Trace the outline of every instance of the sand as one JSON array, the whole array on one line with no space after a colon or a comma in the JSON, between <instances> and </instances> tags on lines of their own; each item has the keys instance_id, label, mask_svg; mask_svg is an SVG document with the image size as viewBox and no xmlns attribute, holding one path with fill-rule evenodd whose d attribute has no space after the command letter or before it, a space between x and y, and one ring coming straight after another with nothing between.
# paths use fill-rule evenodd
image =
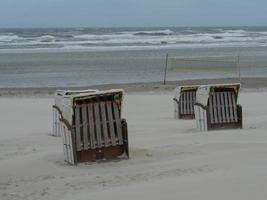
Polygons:
<instances>
[{"instance_id":1,"label":"sand","mask_svg":"<svg viewBox=\"0 0 267 200\"><path fill-rule=\"evenodd\" d=\"M162 80L162 82L154 82L132 83L110 84L92 85L85 87L31 87L23 88L19 87L15 88L0 88L0 97L9 97L16 96L14 97L23 96L25 97L30 96L35 96L42 97L46 96L50 97L54 94L57 89L79 89L77 90L92 88L92 89L107 90L111 88L121 88L128 92L156 92L154 91L161 92L171 92L179 85L196 85L224 83L233 83L240 82L239 78L217 78L213 79L195 79L187 80L167 81L164 85ZM267 91L267 78L261 77L252 78L252 77L241 78L241 80L243 90L248 91Z\"/></svg>"},{"instance_id":2,"label":"sand","mask_svg":"<svg viewBox=\"0 0 267 200\"><path fill-rule=\"evenodd\" d=\"M172 93L167 91L161 92L156 91L152 92L126 93L123 115L127 120L129 125L130 159L128 160L81 164L77 166L71 166L64 162L61 138L50 136L52 127L52 112L51 107L53 100L51 96L34 96L28 97L4 96L0 98L0 155L0 200L20 199L27 200L45 199L66 200L136 199L166 199L189 199L218 200L233 199L238 200L265 199L267 195L267 155L267 105L267 92L251 91L241 92L240 99L243 109L244 130L227 130L202 133L198 131L194 120L177 120L173 119Z\"/></svg>"}]
</instances>

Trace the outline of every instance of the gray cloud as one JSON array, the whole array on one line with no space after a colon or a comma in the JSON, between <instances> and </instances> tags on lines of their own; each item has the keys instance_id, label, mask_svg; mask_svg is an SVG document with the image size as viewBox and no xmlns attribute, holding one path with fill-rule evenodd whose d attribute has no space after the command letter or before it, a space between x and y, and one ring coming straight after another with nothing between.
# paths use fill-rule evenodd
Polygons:
<instances>
[{"instance_id":1,"label":"gray cloud","mask_svg":"<svg viewBox=\"0 0 267 200\"><path fill-rule=\"evenodd\" d=\"M267 18L267 14L266 10L267 4L265 0L173 0L82 0L1 0L0 5L0 27L88 27L133 26L221 26L244 25L266 25Z\"/></svg>"}]
</instances>

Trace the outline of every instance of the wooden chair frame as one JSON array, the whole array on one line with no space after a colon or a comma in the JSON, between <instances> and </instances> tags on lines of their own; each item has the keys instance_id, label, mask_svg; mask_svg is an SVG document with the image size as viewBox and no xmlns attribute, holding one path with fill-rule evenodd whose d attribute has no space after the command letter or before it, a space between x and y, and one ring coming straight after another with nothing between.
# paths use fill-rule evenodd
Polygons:
<instances>
[{"instance_id":1,"label":"wooden chair frame","mask_svg":"<svg viewBox=\"0 0 267 200\"><path fill-rule=\"evenodd\" d=\"M128 135L127 124L126 120L121 118L122 91L117 92L101 93L94 94L84 97L74 98L73 103L73 115L71 123L63 117L62 113L59 108L55 105L52 107L61 115L60 119L61 125L60 129L62 133L63 139L64 156L66 161L72 164L76 164L80 162L94 161L121 158L129 159ZM118 99L113 99L117 94Z\"/></svg>"},{"instance_id":2,"label":"wooden chair frame","mask_svg":"<svg viewBox=\"0 0 267 200\"><path fill-rule=\"evenodd\" d=\"M196 115L197 115L196 119L198 128L202 131L206 131L220 129L229 129L242 128L243 124L242 117L242 106L237 103L237 98L240 85L235 85L231 87L231 85L221 86L215 85L217 86L212 87L211 86L212 90L209 94L207 105L204 105L201 103L196 102L194 107Z\"/></svg>"},{"instance_id":3,"label":"wooden chair frame","mask_svg":"<svg viewBox=\"0 0 267 200\"><path fill-rule=\"evenodd\" d=\"M194 106L196 97L196 93L198 86L181 86L175 89L175 97L173 98L174 104L174 118L177 119L195 119Z\"/></svg>"}]
</instances>

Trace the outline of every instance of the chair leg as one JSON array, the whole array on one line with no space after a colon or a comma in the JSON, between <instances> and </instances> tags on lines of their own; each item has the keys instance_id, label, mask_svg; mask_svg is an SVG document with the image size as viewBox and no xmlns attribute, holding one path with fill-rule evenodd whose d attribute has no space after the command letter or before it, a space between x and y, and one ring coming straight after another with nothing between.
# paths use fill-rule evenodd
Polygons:
<instances>
[{"instance_id":1,"label":"chair leg","mask_svg":"<svg viewBox=\"0 0 267 200\"><path fill-rule=\"evenodd\" d=\"M242 106L241 105L237 105L237 109L238 123L241 129L243 126L242 111Z\"/></svg>"},{"instance_id":2,"label":"chair leg","mask_svg":"<svg viewBox=\"0 0 267 200\"><path fill-rule=\"evenodd\" d=\"M126 119L122 119L122 124L123 140L124 144L125 152L127 156L128 159L129 157L129 151L128 136L128 128Z\"/></svg>"}]
</instances>

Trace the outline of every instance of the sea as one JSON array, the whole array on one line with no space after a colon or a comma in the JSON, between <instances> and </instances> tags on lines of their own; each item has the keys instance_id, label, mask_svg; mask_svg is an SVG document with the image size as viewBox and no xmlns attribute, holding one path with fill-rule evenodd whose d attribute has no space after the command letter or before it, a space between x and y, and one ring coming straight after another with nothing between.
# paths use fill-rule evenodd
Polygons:
<instances>
[{"instance_id":1,"label":"sea","mask_svg":"<svg viewBox=\"0 0 267 200\"><path fill-rule=\"evenodd\" d=\"M57 87L86 86L104 84L146 82L162 81L167 64L167 80L193 79L236 76L237 63L242 76L267 77L267 27L140 27L138 28L22 28L0 29L0 88L37 87ZM188 64L190 60L200 59L204 65L215 58L219 61L234 61L228 65L234 69L227 73L218 73L225 70L203 70L200 74L194 67L195 63ZM186 65L178 59L189 59ZM170 67L170 63L175 63L174 67Z\"/></svg>"}]
</instances>

